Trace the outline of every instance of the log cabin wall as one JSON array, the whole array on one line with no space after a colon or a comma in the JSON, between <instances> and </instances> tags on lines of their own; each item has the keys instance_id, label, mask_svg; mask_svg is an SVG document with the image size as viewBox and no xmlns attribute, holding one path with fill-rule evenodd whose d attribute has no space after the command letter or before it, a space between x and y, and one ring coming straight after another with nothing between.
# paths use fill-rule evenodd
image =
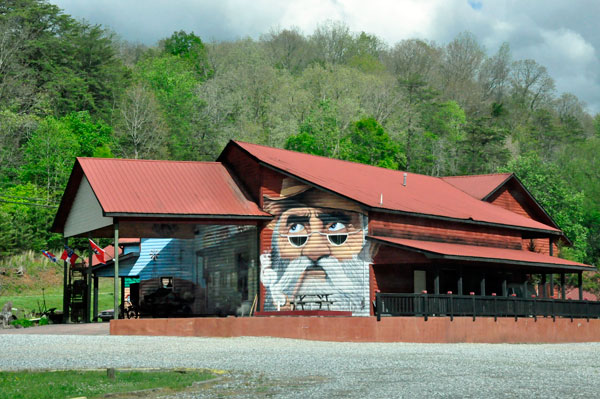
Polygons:
<instances>
[{"instance_id":1,"label":"log cabin wall","mask_svg":"<svg viewBox=\"0 0 600 399\"><path fill-rule=\"evenodd\" d=\"M377 212L369 212L369 234L376 236L383 236L428 241L437 241L451 243L513 249L523 250L523 240L520 232L491 226L484 226L473 224L462 223L403 215Z\"/></svg>"}]
</instances>

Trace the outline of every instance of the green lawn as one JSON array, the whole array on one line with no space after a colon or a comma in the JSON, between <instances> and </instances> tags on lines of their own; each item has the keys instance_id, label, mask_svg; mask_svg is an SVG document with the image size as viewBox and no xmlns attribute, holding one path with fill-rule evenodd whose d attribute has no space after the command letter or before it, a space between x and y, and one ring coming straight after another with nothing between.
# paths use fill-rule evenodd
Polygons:
<instances>
[{"instance_id":1,"label":"green lawn","mask_svg":"<svg viewBox=\"0 0 600 399\"><path fill-rule=\"evenodd\" d=\"M35 372L31 371L9 372L0 372L0 399L72 398L77 397L97 398L109 393L123 393L147 389L164 388L165 392L182 390L190 386L195 382L203 381L215 378L214 374L205 370L186 369L182 370L116 370L114 380L107 377L107 370L80 371L72 370Z\"/></svg>"},{"instance_id":2,"label":"green lawn","mask_svg":"<svg viewBox=\"0 0 600 399\"><path fill-rule=\"evenodd\" d=\"M40 307L43 307L44 297L47 309L54 308L61 311L63 307L63 287L54 285L45 287L43 293L41 288L36 287L32 288L22 288L18 293L12 292L0 296L0 307L9 301L13 301L13 307L18 309L26 314L38 312ZM112 278L99 278L99 284L98 307L99 311L106 309L112 309L114 305L113 293L114 285Z\"/></svg>"}]
</instances>

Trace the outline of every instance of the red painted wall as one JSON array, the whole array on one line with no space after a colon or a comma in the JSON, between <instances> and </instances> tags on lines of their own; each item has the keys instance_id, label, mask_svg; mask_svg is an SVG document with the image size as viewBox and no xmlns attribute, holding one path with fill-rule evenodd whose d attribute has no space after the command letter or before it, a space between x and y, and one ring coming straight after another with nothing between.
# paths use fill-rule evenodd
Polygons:
<instances>
[{"instance_id":1,"label":"red painted wall","mask_svg":"<svg viewBox=\"0 0 600 399\"><path fill-rule=\"evenodd\" d=\"M323 341L358 342L473 343L552 343L575 342L600 342L600 320L564 319L538 318L537 321L531 318L522 318L515 321L513 318L500 318L496 321L492 318L457 318L433 317L426 320L416 317L387 317L378 322L375 317L277 317L150 319L110 320L110 335L190 336L217 337L262 336Z\"/></svg>"},{"instance_id":2,"label":"red painted wall","mask_svg":"<svg viewBox=\"0 0 600 399\"><path fill-rule=\"evenodd\" d=\"M414 217L405 215L369 212L369 230L372 235L386 236L419 240L436 241L472 245L487 246L522 250L522 238L520 232L486 226L445 221L441 220Z\"/></svg>"}]
</instances>

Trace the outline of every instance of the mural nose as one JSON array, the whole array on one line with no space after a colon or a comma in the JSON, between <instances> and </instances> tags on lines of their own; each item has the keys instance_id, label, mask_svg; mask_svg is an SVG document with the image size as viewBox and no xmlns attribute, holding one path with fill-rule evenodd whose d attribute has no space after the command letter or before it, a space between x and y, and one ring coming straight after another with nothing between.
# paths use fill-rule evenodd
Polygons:
<instances>
[{"instance_id":1,"label":"mural nose","mask_svg":"<svg viewBox=\"0 0 600 399\"><path fill-rule=\"evenodd\" d=\"M307 244L303 247L302 255L310 259L311 261L315 262L319 259L330 254L329 246L326 240L326 237L320 234L314 234L309 237Z\"/></svg>"}]
</instances>

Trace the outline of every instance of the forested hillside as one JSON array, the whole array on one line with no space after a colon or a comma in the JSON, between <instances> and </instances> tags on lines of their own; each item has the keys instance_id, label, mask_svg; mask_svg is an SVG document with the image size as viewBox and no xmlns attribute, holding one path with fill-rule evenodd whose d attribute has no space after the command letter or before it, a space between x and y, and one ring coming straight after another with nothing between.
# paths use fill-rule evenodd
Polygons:
<instances>
[{"instance_id":1,"label":"forested hillside","mask_svg":"<svg viewBox=\"0 0 600 399\"><path fill-rule=\"evenodd\" d=\"M343 23L325 22L309 35L290 28L266 32L261 38L209 43L192 33L176 32L152 47L125 42L103 27L76 20L43 0L5 0L0 5L0 254L4 256L24 251L61 247L61 238L48 231L76 156L190 160L214 160L229 139L235 139L436 176L490 173L501 171L515 172L575 244L573 248L561 250L561 256L596 265L600 263L600 114L590 115L575 94L558 93L545 67L531 59L514 59L507 44L491 49L484 48L472 34L465 32L443 44L414 39L389 44L365 32L352 32Z\"/></svg>"}]
</instances>

